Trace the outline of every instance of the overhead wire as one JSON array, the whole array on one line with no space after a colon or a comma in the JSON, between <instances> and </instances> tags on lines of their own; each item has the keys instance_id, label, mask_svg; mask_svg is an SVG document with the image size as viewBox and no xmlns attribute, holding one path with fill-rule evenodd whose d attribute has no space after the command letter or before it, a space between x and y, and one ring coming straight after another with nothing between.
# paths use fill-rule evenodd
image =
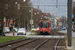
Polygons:
<instances>
[{"instance_id":1,"label":"overhead wire","mask_svg":"<svg viewBox=\"0 0 75 50\"><path fill-rule=\"evenodd\" d=\"M56 8L58 8L58 0L56 0Z\"/></svg>"},{"instance_id":2,"label":"overhead wire","mask_svg":"<svg viewBox=\"0 0 75 50\"><path fill-rule=\"evenodd\" d=\"M59 0L56 0L56 7L58 10L57 15L60 11L60 5L59 7L60 3L59 5Z\"/></svg>"},{"instance_id":3,"label":"overhead wire","mask_svg":"<svg viewBox=\"0 0 75 50\"><path fill-rule=\"evenodd\" d=\"M58 9L58 13L59 13L63 11L64 11L66 10L61 10L59 5L60 5L59 1L58 4L59 7ZM62 2L60 3L65 3L68 4L66 2Z\"/></svg>"},{"instance_id":4,"label":"overhead wire","mask_svg":"<svg viewBox=\"0 0 75 50\"><path fill-rule=\"evenodd\" d=\"M51 1L55 4L54 0Z\"/></svg>"},{"instance_id":5,"label":"overhead wire","mask_svg":"<svg viewBox=\"0 0 75 50\"><path fill-rule=\"evenodd\" d=\"M39 0L37 0L37 7L39 10Z\"/></svg>"},{"instance_id":6,"label":"overhead wire","mask_svg":"<svg viewBox=\"0 0 75 50\"><path fill-rule=\"evenodd\" d=\"M44 3L42 3L41 0L39 1L43 4L44 4L44 12L46 12L46 8Z\"/></svg>"},{"instance_id":7,"label":"overhead wire","mask_svg":"<svg viewBox=\"0 0 75 50\"><path fill-rule=\"evenodd\" d=\"M60 5L59 0L56 0L56 4L54 1L55 0L52 0L53 3L57 5L56 6L59 14L60 10L60 6L63 6L61 5ZM40 3L44 4L44 12L46 12L46 7L45 3L42 3L41 0L37 0L37 4L39 9ZM65 6L66 6L66 5L65 4Z\"/></svg>"}]
</instances>

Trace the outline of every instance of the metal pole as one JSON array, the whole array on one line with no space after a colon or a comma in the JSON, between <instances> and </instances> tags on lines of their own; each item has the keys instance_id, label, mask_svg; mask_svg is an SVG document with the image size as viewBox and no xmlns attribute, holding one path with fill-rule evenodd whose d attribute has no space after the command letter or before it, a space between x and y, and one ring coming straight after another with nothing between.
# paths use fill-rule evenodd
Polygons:
<instances>
[{"instance_id":1,"label":"metal pole","mask_svg":"<svg viewBox=\"0 0 75 50\"><path fill-rule=\"evenodd\" d=\"M31 35L32 33L32 6L31 8Z\"/></svg>"},{"instance_id":2,"label":"metal pole","mask_svg":"<svg viewBox=\"0 0 75 50\"><path fill-rule=\"evenodd\" d=\"M4 35L3 30L4 24L4 20L3 11L2 13L2 18L1 29L1 33L3 37Z\"/></svg>"},{"instance_id":3,"label":"metal pole","mask_svg":"<svg viewBox=\"0 0 75 50\"><path fill-rule=\"evenodd\" d=\"M71 40L72 36L72 0L68 0L68 27L67 31L68 37L68 46L70 46L71 48L72 44L72 38Z\"/></svg>"}]
</instances>

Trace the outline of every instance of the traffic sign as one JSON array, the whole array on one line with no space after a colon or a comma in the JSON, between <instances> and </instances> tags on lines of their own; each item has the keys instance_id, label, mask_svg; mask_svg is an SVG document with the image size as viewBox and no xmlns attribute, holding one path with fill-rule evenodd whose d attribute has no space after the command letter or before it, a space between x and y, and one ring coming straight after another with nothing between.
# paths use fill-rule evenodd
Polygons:
<instances>
[{"instance_id":1,"label":"traffic sign","mask_svg":"<svg viewBox=\"0 0 75 50\"><path fill-rule=\"evenodd\" d=\"M33 23L33 20L30 20L30 24L34 24ZM31 23L31 22L32 22L32 23Z\"/></svg>"},{"instance_id":2,"label":"traffic sign","mask_svg":"<svg viewBox=\"0 0 75 50\"><path fill-rule=\"evenodd\" d=\"M74 16L74 14L72 14L72 19Z\"/></svg>"}]
</instances>

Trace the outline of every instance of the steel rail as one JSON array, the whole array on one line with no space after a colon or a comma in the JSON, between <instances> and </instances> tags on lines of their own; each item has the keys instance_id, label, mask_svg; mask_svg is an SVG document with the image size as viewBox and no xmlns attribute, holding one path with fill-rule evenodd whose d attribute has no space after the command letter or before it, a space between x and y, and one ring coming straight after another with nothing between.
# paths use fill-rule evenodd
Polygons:
<instances>
[{"instance_id":1,"label":"steel rail","mask_svg":"<svg viewBox=\"0 0 75 50\"><path fill-rule=\"evenodd\" d=\"M5 47L5 46L17 43L27 40L31 39L29 38L25 39L17 40L15 41L7 43L1 44L0 45L0 49L1 47Z\"/></svg>"},{"instance_id":2,"label":"steel rail","mask_svg":"<svg viewBox=\"0 0 75 50\"><path fill-rule=\"evenodd\" d=\"M9 47L8 45L4 45L8 47L6 48L9 48L5 50L8 50L17 50L15 49L21 46L26 45L39 39L35 39L33 40L28 41L30 42L24 42L23 44L22 41L20 41L17 43L22 43L20 44L12 46L13 45L11 44L16 44L17 42L16 43L9 44L12 45ZM1 49L2 49L4 50L6 49L5 48L0 48ZM29 38L25 40L24 41L31 39Z\"/></svg>"},{"instance_id":3,"label":"steel rail","mask_svg":"<svg viewBox=\"0 0 75 50\"><path fill-rule=\"evenodd\" d=\"M34 48L34 50L36 50L42 45L49 40L51 39L48 39L46 40Z\"/></svg>"},{"instance_id":4,"label":"steel rail","mask_svg":"<svg viewBox=\"0 0 75 50\"><path fill-rule=\"evenodd\" d=\"M54 50L56 50L56 47L61 37L60 37L56 43L54 47Z\"/></svg>"},{"instance_id":5,"label":"steel rail","mask_svg":"<svg viewBox=\"0 0 75 50\"><path fill-rule=\"evenodd\" d=\"M21 46L26 45L33 42L39 40L37 39L30 41L26 43L23 43L17 46L11 47L11 50L17 50L15 49Z\"/></svg>"},{"instance_id":6,"label":"steel rail","mask_svg":"<svg viewBox=\"0 0 75 50\"><path fill-rule=\"evenodd\" d=\"M54 47L54 50L56 50L57 45L59 41L61 38L61 37L60 37L56 43ZM60 36L62 36L61 32L60 35ZM58 32L58 34L59 34L59 33Z\"/></svg>"}]
</instances>

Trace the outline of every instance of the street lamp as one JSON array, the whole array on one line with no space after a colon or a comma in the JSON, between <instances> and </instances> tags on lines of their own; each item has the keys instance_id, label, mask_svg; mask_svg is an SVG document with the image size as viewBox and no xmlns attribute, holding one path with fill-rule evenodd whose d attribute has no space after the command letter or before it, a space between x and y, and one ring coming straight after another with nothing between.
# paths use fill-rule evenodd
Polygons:
<instances>
[{"instance_id":1,"label":"street lamp","mask_svg":"<svg viewBox=\"0 0 75 50\"><path fill-rule=\"evenodd\" d=\"M27 0L22 0L25 2Z\"/></svg>"},{"instance_id":2,"label":"street lamp","mask_svg":"<svg viewBox=\"0 0 75 50\"><path fill-rule=\"evenodd\" d=\"M28 11L31 12L31 10Z\"/></svg>"},{"instance_id":3,"label":"street lamp","mask_svg":"<svg viewBox=\"0 0 75 50\"><path fill-rule=\"evenodd\" d=\"M15 4L18 4L16 1Z\"/></svg>"},{"instance_id":4,"label":"street lamp","mask_svg":"<svg viewBox=\"0 0 75 50\"><path fill-rule=\"evenodd\" d=\"M39 14L39 12L36 13Z\"/></svg>"},{"instance_id":5,"label":"street lamp","mask_svg":"<svg viewBox=\"0 0 75 50\"><path fill-rule=\"evenodd\" d=\"M28 11L31 12L31 18L30 23L31 21L30 25L31 23L31 28L32 29L32 26L33 22L32 18L33 10L31 6L31 10ZM31 35L32 34L32 30L31 29Z\"/></svg>"},{"instance_id":6,"label":"street lamp","mask_svg":"<svg viewBox=\"0 0 75 50\"><path fill-rule=\"evenodd\" d=\"M41 17L41 19L42 19L42 18Z\"/></svg>"},{"instance_id":7,"label":"street lamp","mask_svg":"<svg viewBox=\"0 0 75 50\"><path fill-rule=\"evenodd\" d=\"M35 15L37 14L35 13L34 13Z\"/></svg>"},{"instance_id":8,"label":"street lamp","mask_svg":"<svg viewBox=\"0 0 75 50\"><path fill-rule=\"evenodd\" d=\"M66 10L67 12L67 9Z\"/></svg>"}]
</instances>

